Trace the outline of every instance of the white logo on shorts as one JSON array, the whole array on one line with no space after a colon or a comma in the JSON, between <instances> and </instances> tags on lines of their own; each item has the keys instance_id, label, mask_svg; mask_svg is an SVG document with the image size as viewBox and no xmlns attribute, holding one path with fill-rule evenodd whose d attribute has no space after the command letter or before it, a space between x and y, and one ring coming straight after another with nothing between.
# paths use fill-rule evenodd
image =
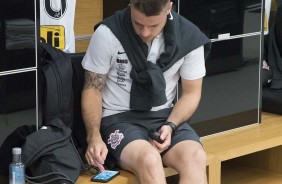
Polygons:
<instances>
[{"instance_id":1,"label":"white logo on shorts","mask_svg":"<svg viewBox=\"0 0 282 184\"><path fill-rule=\"evenodd\" d=\"M117 149L116 148L120 143L121 141L124 137L125 136L121 133L119 133L119 130L115 130L115 132L110 134L108 141L108 144L111 144L111 148L113 149Z\"/></svg>"}]
</instances>

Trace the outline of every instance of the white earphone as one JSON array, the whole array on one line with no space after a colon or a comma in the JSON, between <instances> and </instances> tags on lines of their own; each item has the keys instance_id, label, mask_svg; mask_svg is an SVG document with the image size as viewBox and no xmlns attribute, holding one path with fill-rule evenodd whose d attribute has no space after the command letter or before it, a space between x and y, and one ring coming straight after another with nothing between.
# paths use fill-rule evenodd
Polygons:
<instances>
[{"instance_id":1,"label":"white earphone","mask_svg":"<svg viewBox=\"0 0 282 184\"><path fill-rule=\"evenodd\" d=\"M173 20L173 17L171 12L169 12L169 20Z\"/></svg>"}]
</instances>

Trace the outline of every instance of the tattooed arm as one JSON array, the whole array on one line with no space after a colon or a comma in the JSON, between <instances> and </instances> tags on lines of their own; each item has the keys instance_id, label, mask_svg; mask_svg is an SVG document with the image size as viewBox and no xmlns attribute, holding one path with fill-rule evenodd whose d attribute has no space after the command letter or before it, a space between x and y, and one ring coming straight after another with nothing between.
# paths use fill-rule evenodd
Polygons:
<instances>
[{"instance_id":1,"label":"tattooed arm","mask_svg":"<svg viewBox=\"0 0 282 184\"><path fill-rule=\"evenodd\" d=\"M82 114L86 130L87 136L88 147L85 155L87 160L90 165L98 166L100 170L104 170L103 164L106 157L108 151L106 146L101 137L100 130L100 124L102 116L102 91L105 85L107 75L99 74L85 70L84 89L83 87L81 103L82 107Z\"/></svg>"}]
</instances>

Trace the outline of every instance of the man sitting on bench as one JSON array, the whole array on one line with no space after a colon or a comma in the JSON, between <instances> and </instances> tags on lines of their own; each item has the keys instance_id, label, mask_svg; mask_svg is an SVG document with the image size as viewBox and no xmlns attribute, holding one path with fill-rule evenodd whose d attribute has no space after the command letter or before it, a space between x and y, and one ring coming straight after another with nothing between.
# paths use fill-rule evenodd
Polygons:
<instances>
[{"instance_id":1,"label":"man sitting on bench","mask_svg":"<svg viewBox=\"0 0 282 184\"><path fill-rule=\"evenodd\" d=\"M185 121L191 117L198 105L201 97L202 79L206 75L205 64L205 59L210 49L210 40L193 24L172 10L172 3L168 0L130 0L130 5L125 9L102 21L96 28L85 56L81 64L85 70L85 82L82 94L82 112L87 134L88 147L85 155L89 164L96 166L102 171L106 165L110 169L115 166L134 173L141 184L165 184L166 180L163 165L173 168L179 173L180 179L179 183L188 184L207 184L206 169L206 155L203 149L198 135ZM181 79L181 96L175 104L174 102L180 77Z\"/></svg>"}]
</instances>

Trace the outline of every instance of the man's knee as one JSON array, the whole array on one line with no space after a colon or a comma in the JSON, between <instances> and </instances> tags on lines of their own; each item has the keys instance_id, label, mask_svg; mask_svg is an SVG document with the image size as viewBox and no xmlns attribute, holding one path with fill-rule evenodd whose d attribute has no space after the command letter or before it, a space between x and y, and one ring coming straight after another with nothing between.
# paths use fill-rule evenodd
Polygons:
<instances>
[{"instance_id":1,"label":"man's knee","mask_svg":"<svg viewBox=\"0 0 282 184\"><path fill-rule=\"evenodd\" d=\"M159 152L148 143L143 141L135 141L126 146L122 153L121 158L119 163L122 168L133 171L133 172L138 173L144 171L149 171L154 169L158 169L163 166L162 164L162 160ZM135 145L139 144L138 145L138 146Z\"/></svg>"},{"instance_id":2,"label":"man's knee","mask_svg":"<svg viewBox=\"0 0 282 184\"><path fill-rule=\"evenodd\" d=\"M202 148L199 148L195 149L195 150L191 157L193 158L191 159L197 163L201 164L202 166L204 165L205 167L206 163L206 156L207 158L206 153Z\"/></svg>"},{"instance_id":3,"label":"man's knee","mask_svg":"<svg viewBox=\"0 0 282 184\"><path fill-rule=\"evenodd\" d=\"M141 154L139 159L138 160L138 165L142 167L144 169L150 170L152 169L159 168L161 166L162 168L162 160L160 155L157 151L153 150L155 151L150 150L152 151L146 151L142 154Z\"/></svg>"},{"instance_id":4,"label":"man's knee","mask_svg":"<svg viewBox=\"0 0 282 184\"><path fill-rule=\"evenodd\" d=\"M134 172L138 179L140 183L145 183L143 184L150 183L165 183L165 174L163 168L162 160L160 155L159 152L154 149L148 149L150 150L142 151L141 152L136 163L134 167Z\"/></svg>"},{"instance_id":5,"label":"man's knee","mask_svg":"<svg viewBox=\"0 0 282 184\"><path fill-rule=\"evenodd\" d=\"M206 165L206 161L207 157L205 152L201 146L196 145L192 145L188 146L183 149L180 150L182 150L180 154L177 154L179 158L173 159L179 163L174 163L177 165L181 167L179 168L184 168L192 166L193 167L205 167Z\"/></svg>"}]
</instances>

